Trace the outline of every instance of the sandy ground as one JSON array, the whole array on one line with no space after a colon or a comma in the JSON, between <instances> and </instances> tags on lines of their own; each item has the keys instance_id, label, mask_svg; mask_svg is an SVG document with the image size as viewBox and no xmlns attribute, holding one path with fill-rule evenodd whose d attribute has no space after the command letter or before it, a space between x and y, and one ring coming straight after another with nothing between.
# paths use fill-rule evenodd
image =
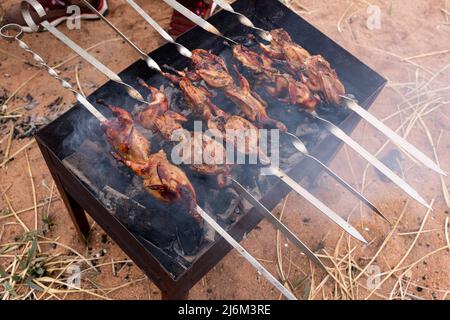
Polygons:
<instances>
[{"instance_id":1,"label":"sandy ground","mask_svg":"<svg viewBox=\"0 0 450 320\"><path fill-rule=\"evenodd\" d=\"M281 235L277 244L277 234L269 224L264 222L241 243L270 270L288 279L298 297L314 299L380 299L393 298L416 299L448 299L450 287L449 268L450 263L448 239L445 230L450 208L445 201L442 183L450 183L449 177L440 180L439 176L403 156L401 162L402 175L427 199L434 201L434 211L428 213L392 184L383 182L367 163L347 148L342 148L331 166L378 205L396 225L394 230L351 197L326 176L321 176L311 188L318 197L349 219L371 243L364 246L345 236L296 195L291 194L274 212L283 212L283 221L323 257L323 261L330 267L334 280L315 267ZM370 15L366 1L304 1L286 1L298 13L388 79L389 83L370 111L393 128L400 128L399 132L429 155L433 155L432 145L427 137L428 132L442 167L450 172L450 133L449 128L450 64L450 16L443 13L450 10L450 0L423 0L371 1L380 8L381 20L380 29L369 30L366 23ZM94 224L87 247L79 239L63 205L52 188L52 180L37 146L33 144L26 153L21 153L0 170L0 243L3 247L25 232L25 227L31 230L43 228L42 215L47 212L54 224L44 236L63 245L41 245L42 254L57 258L67 254L69 246L85 257L95 259L100 271L88 270L83 273L82 284L84 292L35 294L38 298L86 299L106 297L116 299L158 299L160 292L133 263L115 265L113 274L112 262L127 260L126 255ZM7 112L14 110L23 116L15 120L17 126L29 115L53 115L70 107L74 100L70 93L64 93L48 75L27 63L29 57L12 44L1 41L0 46L0 96L12 97L7 104ZM190 299L278 299L280 295L233 250L191 290ZM25 40L52 65L61 64L59 70L74 83L77 68L82 89L88 94L107 80L78 58L68 60L73 54L47 33L26 35ZM91 22L80 30L64 31L85 48L96 45L91 52L114 70L118 72L136 60L138 56L100 22ZM145 23L135 23L135 15L123 1L111 0L109 17L147 52L164 43ZM352 136L374 154L385 144L386 139L370 126L361 122ZM139 1L161 25L168 26L171 10L160 1ZM0 118L0 159L7 153L8 135L13 122ZM57 198L51 205L40 207L36 215L33 208L33 192L26 155L29 161L38 204L53 194ZM0 252L0 266L7 271L18 268L10 265L14 256L22 251ZM10 155L32 140L16 138L11 142ZM378 279L382 281L380 288L373 293L369 286ZM379 153L382 157L395 148L388 143ZM31 105L27 95L31 95L38 104L31 110L24 110ZM350 285L370 261L371 265L354 284ZM13 217L11 207L16 211L28 210ZM15 2L8 0L1 3L6 7ZM370 276L382 271L381 278ZM59 97L53 108L47 107Z\"/></svg>"}]
</instances>

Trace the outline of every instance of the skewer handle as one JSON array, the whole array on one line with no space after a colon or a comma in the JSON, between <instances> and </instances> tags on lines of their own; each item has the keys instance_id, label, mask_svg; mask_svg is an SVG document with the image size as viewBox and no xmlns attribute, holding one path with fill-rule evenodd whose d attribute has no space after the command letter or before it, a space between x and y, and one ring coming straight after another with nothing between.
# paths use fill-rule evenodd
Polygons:
<instances>
[{"instance_id":1,"label":"skewer handle","mask_svg":"<svg viewBox=\"0 0 450 320\"><path fill-rule=\"evenodd\" d=\"M271 36L270 32L267 31L257 27L251 22L251 20L244 15L240 13L235 11L231 5L223 0L213 0L214 2L224 10L233 14L237 16L240 23L246 26L255 30L261 38L269 42L272 40L272 36Z\"/></svg>"},{"instance_id":2,"label":"skewer handle","mask_svg":"<svg viewBox=\"0 0 450 320\"><path fill-rule=\"evenodd\" d=\"M194 13L184 6L175 0L164 0L164 2L183 15L197 25L203 29L207 31L225 39L226 40L235 44L237 44L237 42L223 35L217 28L207 21Z\"/></svg>"},{"instance_id":3,"label":"skewer handle","mask_svg":"<svg viewBox=\"0 0 450 320\"><path fill-rule=\"evenodd\" d=\"M147 103L140 93L130 85L126 83L114 72L74 42L63 33L56 28L46 20L42 21L39 26L37 26L30 14L30 5L40 17L44 17L46 14L45 10L41 4L36 0L22 0L21 5L21 10L23 17L27 24L33 31L37 31L41 27L43 27L59 40L71 49L99 71L109 78L109 79L126 87L127 94L134 99L146 104Z\"/></svg>"},{"instance_id":4,"label":"skewer handle","mask_svg":"<svg viewBox=\"0 0 450 320\"><path fill-rule=\"evenodd\" d=\"M54 78L59 81L62 86L66 89L72 92L75 96L77 100L101 122L105 121L106 119L88 100L74 89L71 84L59 76L57 71L47 64L44 59L30 48L25 42L21 40L23 33L22 27L16 24L9 24L4 26L0 29L0 33L2 38L9 41L16 41L19 47L25 51L31 54L33 59L36 61L39 66L47 70L48 74L49 74ZM6 34L9 31L14 31L18 33L14 36Z\"/></svg>"},{"instance_id":5,"label":"skewer handle","mask_svg":"<svg viewBox=\"0 0 450 320\"><path fill-rule=\"evenodd\" d=\"M189 58L193 57L191 51L179 43L174 40L159 24L152 18L133 0L127 0L127 3L149 24L167 41L175 45L177 49L180 54Z\"/></svg>"},{"instance_id":6,"label":"skewer handle","mask_svg":"<svg viewBox=\"0 0 450 320\"><path fill-rule=\"evenodd\" d=\"M151 69L155 69L156 71L161 72L161 70L158 64L151 58L146 54L136 45L115 26L106 18L94 7L86 0L83 0L84 4L92 11L104 22L112 29L126 42L136 51Z\"/></svg>"}]
</instances>

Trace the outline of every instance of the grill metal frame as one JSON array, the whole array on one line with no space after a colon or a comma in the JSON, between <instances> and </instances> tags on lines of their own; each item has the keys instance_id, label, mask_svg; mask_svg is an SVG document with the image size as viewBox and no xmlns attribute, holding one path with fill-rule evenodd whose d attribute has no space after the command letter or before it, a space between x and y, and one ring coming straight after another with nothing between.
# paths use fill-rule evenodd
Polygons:
<instances>
[{"instance_id":1,"label":"grill metal frame","mask_svg":"<svg viewBox=\"0 0 450 320\"><path fill-rule=\"evenodd\" d=\"M188 297L189 290L233 248L223 239L219 238L208 247L192 264L188 269L175 278L161 264L119 220L111 214L79 178L62 164L62 160L58 155L60 143L52 138L52 132L68 119L78 119L77 114L87 112L82 106L77 105L36 133L36 140L59 191L80 236L86 241L89 233L89 226L85 211L89 214L117 244L145 273L161 290L163 299L184 299ZM238 0L233 5L236 11L241 12L254 21L256 26L264 28L273 27L283 27L290 33L294 41L298 42L313 54L321 54L330 61L345 84L349 92L354 94L364 108L368 109L385 85L386 79L374 71L281 3L275 0ZM209 48L222 45L222 40L211 35L198 27L194 27L176 40L190 47ZM260 223L263 218L254 208L244 215L227 230L236 240L240 240ZM329 163L342 145L338 139L329 135L319 144L311 148L311 153L325 163ZM124 80L133 83L137 75L145 79L151 79L150 83L156 86L160 84L156 73L152 74L146 67L144 61L137 61L119 74ZM306 177L313 179L322 171L319 166L305 159L286 173L298 181ZM220 11L209 19L214 25L221 26L221 30L240 30L242 36L251 30L244 30L234 16L224 11ZM291 189L280 180L260 200L269 210L273 209ZM172 44L166 44L151 53L150 56L161 65L171 63L170 59L178 55ZM360 119L356 114L350 113L345 120L340 123L339 127L349 134L353 131ZM111 80L87 98L92 101L111 92L114 85ZM180 68L188 64L185 58L177 57L176 67ZM227 36L238 35L231 32Z\"/></svg>"}]
</instances>

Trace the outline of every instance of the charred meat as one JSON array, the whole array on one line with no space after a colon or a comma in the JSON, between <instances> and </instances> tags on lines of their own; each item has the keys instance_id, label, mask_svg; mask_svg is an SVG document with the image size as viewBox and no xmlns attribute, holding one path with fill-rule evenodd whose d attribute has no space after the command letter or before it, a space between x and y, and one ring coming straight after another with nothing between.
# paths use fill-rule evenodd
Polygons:
<instances>
[{"instance_id":1,"label":"charred meat","mask_svg":"<svg viewBox=\"0 0 450 320\"><path fill-rule=\"evenodd\" d=\"M239 86L235 86L231 88L226 89L225 93L238 107L245 116L251 121L263 126L278 128L281 132L286 132L287 130L286 126L281 122L271 118L270 117L267 112L267 103L255 92L251 90L248 80L235 68L237 74L239 79Z\"/></svg>"},{"instance_id":2,"label":"charred meat","mask_svg":"<svg viewBox=\"0 0 450 320\"><path fill-rule=\"evenodd\" d=\"M205 135L206 134L190 132L188 138L182 140L177 149L178 155L180 162L189 165L192 171L204 175L211 175L216 176L217 185L220 189L226 185L226 178L231 172L231 165L226 163L226 151L222 143L220 143L214 139Z\"/></svg>"},{"instance_id":3,"label":"charred meat","mask_svg":"<svg viewBox=\"0 0 450 320\"><path fill-rule=\"evenodd\" d=\"M193 217L198 221L201 219L195 209L197 205L195 190L184 172L176 166L170 163L164 151L160 151L149 156L146 162L137 162L120 158L119 159L132 170L143 179L144 186L148 193L158 200L164 203L172 203L177 202L185 205Z\"/></svg>"},{"instance_id":4,"label":"charred meat","mask_svg":"<svg viewBox=\"0 0 450 320\"><path fill-rule=\"evenodd\" d=\"M255 92L251 90L247 80L244 76L238 73L239 81L239 85L237 85L226 66L225 61L220 57L202 49L193 50L192 63L194 70L194 74L205 81L209 86L223 90L228 98L234 103L249 120L263 126L275 127L283 131L287 130L285 126L280 122L270 118L266 111L267 105L263 99Z\"/></svg>"},{"instance_id":5,"label":"charred meat","mask_svg":"<svg viewBox=\"0 0 450 320\"><path fill-rule=\"evenodd\" d=\"M285 61L288 71L298 79L305 83L311 91L321 94L324 99L329 103L334 103L339 104L341 99L341 95L345 94L345 87L339 79L335 71L328 62L320 55L310 55L304 48L292 41L288 33L283 29L276 29L271 31L272 41L269 45L260 44L261 48L268 56Z\"/></svg>"},{"instance_id":6,"label":"charred meat","mask_svg":"<svg viewBox=\"0 0 450 320\"><path fill-rule=\"evenodd\" d=\"M131 114L127 111L121 108L114 106L109 106L109 107L116 117L101 123L109 142L116 151L122 158L138 163L142 163L146 162L150 153L150 142L135 128Z\"/></svg>"},{"instance_id":7,"label":"charred meat","mask_svg":"<svg viewBox=\"0 0 450 320\"><path fill-rule=\"evenodd\" d=\"M221 109L211 101L212 93L203 87L199 88L188 78L182 75L180 76L168 75L167 77L175 83L178 84L186 99L189 107L193 113L200 116L207 124L209 129L217 129L217 135L235 146L238 152L248 155L251 154L257 154L258 150L258 129L249 121L244 118L237 115L231 115ZM231 130L238 131L245 141L237 141L239 137L237 137L230 133Z\"/></svg>"},{"instance_id":8,"label":"charred meat","mask_svg":"<svg viewBox=\"0 0 450 320\"><path fill-rule=\"evenodd\" d=\"M137 121L145 128L157 133L161 135L164 140L171 140L172 134L177 130L183 129L181 123L188 120L186 117L179 113L169 110L169 106L168 101L163 91L153 87L147 84L143 81L139 79L139 83L149 89L151 93L151 100L145 110L139 112L136 116Z\"/></svg>"},{"instance_id":9,"label":"charred meat","mask_svg":"<svg viewBox=\"0 0 450 320\"><path fill-rule=\"evenodd\" d=\"M196 196L194 188L183 171L169 162L163 150L150 155L150 143L134 126L133 120L131 114L127 111L121 108L113 106L109 106L117 118L105 121L102 125L108 140L115 150L114 157L125 164L143 179L144 186L148 193L159 201L166 203L178 202L186 206L192 216L198 221L201 219L195 209L196 205Z\"/></svg>"},{"instance_id":10,"label":"charred meat","mask_svg":"<svg viewBox=\"0 0 450 320\"><path fill-rule=\"evenodd\" d=\"M316 106L319 98L313 94L305 84L297 80L292 76L286 73L282 73L272 66L273 62L269 57L250 50L241 45L237 45L233 47L233 55L242 65L253 73L257 82L263 86L268 94L285 103L296 105L313 110Z\"/></svg>"},{"instance_id":11,"label":"charred meat","mask_svg":"<svg viewBox=\"0 0 450 320\"><path fill-rule=\"evenodd\" d=\"M164 140L171 141L174 139L180 141L180 151L178 155L182 163L188 164L193 171L201 174L212 175L217 175L218 186L223 188L225 181L224 175L228 175L231 169L230 165L226 164L226 153L223 145L212 139L202 134L190 133L186 136L182 134L177 137L173 136L175 130L182 129L181 122L188 121L184 116L176 112L169 110L168 100L163 92L146 84L142 80L140 84L146 86L152 93L153 100L149 103L149 107L137 116L139 120L145 128L155 128L161 135ZM204 88L197 88L188 78L165 74L168 78L179 85L182 90L190 108L193 113L201 116L207 121L210 126L215 127L213 117L220 116L226 114L210 101L210 93ZM208 161L204 161L206 157Z\"/></svg>"},{"instance_id":12,"label":"charred meat","mask_svg":"<svg viewBox=\"0 0 450 320\"><path fill-rule=\"evenodd\" d=\"M195 71L195 74L206 82L210 86L216 88L225 88L234 86L234 80L228 71L227 67L224 60L220 57L202 49L196 49L192 51L192 57L191 61Z\"/></svg>"}]
</instances>

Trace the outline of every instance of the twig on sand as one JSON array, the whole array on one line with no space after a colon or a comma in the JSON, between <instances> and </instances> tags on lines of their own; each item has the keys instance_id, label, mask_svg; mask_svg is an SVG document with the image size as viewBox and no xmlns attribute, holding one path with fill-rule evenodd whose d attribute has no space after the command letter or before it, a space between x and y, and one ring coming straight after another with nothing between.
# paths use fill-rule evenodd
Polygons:
<instances>
[{"instance_id":1,"label":"twig on sand","mask_svg":"<svg viewBox=\"0 0 450 320\"><path fill-rule=\"evenodd\" d=\"M428 217L432 210L428 209L422 221L422 223L419 229L419 232L416 236L404 255L403 256L393 269L389 272L387 276L382 279L377 285L369 294L369 295L365 297L365 300L369 299L378 288L395 273L409 255L416 243L421 234L421 232L423 229L427 221ZM431 207L433 206L435 199L432 199L430 206Z\"/></svg>"},{"instance_id":2,"label":"twig on sand","mask_svg":"<svg viewBox=\"0 0 450 320\"><path fill-rule=\"evenodd\" d=\"M440 7L439 10L444 13L445 19L448 24L450 22L449 17L450 17L450 13L447 9L447 1L449 0L445 0L445 8Z\"/></svg>"},{"instance_id":3,"label":"twig on sand","mask_svg":"<svg viewBox=\"0 0 450 320\"><path fill-rule=\"evenodd\" d=\"M450 49L445 49L447 50L436 51L423 54L421 54L409 57L404 58L400 61L408 61L410 60L422 58L429 57L437 55L445 54L450 53Z\"/></svg>"},{"instance_id":4,"label":"twig on sand","mask_svg":"<svg viewBox=\"0 0 450 320\"><path fill-rule=\"evenodd\" d=\"M15 152L9 157L3 160L4 161L0 164L0 168L4 167L7 163L13 159L20 153L25 150L32 145L35 141L34 137L33 139L19 149Z\"/></svg>"},{"instance_id":5,"label":"twig on sand","mask_svg":"<svg viewBox=\"0 0 450 320\"><path fill-rule=\"evenodd\" d=\"M347 7L344 12L340 18L337 23L337 29L341 34L342 32L341 24L344 19L349 11L351 9L353 5L353 0Z\"/></svg>"},{"instance_id":6,"label":"twig on sand","mask_svg":"<svg viewBox=\"0 0 450 320\"><path fill-rule=\"evenodd\" d=\"M32 190L33 203L34 207L34 229L37 230L38 228L38 211L37 206L36 191L35 187L34 180L29 159L28 153L29 152L25 151L25 155L27 163L28 173Z\"/></svg>"},{"instance_id":7,"label":"twig on sand","mask_svg":"<svg viewBox=\"0 0 450 320\"><path fill-rule=\"evenodd\" d=\"M10 211L11 211L15 218L23 228L26 231L24 232L29 232L30 230L20 218L17 214L12 205L9 198L3 188L3 187L0 186L0 189L2 189L3 196L5 199Z\"/></svg>"},{"instance_id":8,"label":"twig on sand","mask_svg":"<svg viewBox=\"0 0 450 320\"><path fill-rule=\"evenodd\" d=\"M449 231L449 217L446 217L445 222L444 229L446 241L448 247L448 251L450 252L450 248Z\"/></svg>"},{"instance_id":9,"label":"twig on sand","mask_svg":"<svg viewBox=\"0 0 450 320\"><path fill-rule=\"evenodd\" d=\"M30 77L17 88L5 101L2 106L6 106L7 108L7 104L16 96L18 92L22 89L32 80L40 74L44 70L39 70ZM109 39L101 41L90 47L85 50L89 51L94 49L106 43L111 42L122 40L119 36L118 38ZM76 54L72 55L72 56L58 64L57 64L51 67L54 69L56 69L69 62L80 57Z\"/></svg>"},{"instance_id":10,"label":"twig on sand","mask_svg":"<svg viewBox=\"0 0 450 320\"><path fill-rule=\"evenodd\" d=\"M450 207L450 195L444 178L441 174L440 177L440 178L443 196L446 204L449 209ZM441 130L437 140L436 146L437 147L433 149L435 158L436 159L436 163L440 166L439 160L437 154L437 149L439 146L440 141L443 133L443 130Z\"/></svg>"},{"instance_id":11,"label":"twig on sand","mask_svg":"<svg viewBox=\"0 0 450 320\"><path fill-rule=\"evenodd\" d=\"M86 97L79 79L79 65L78 63L75 67L75 76L77 85L79 90L83 97Z\"/></svg>"},{"instance_id":12,"label":"twig on sand","mask_svg":"<svg viewBox=\"0 0 450 320\"><path fill-rule=\"evenodd\" d=\"M9 156L11 146L12 142L12 140L14 132L15 126L14 121L11 125L10 129L10 133L9 133L7 142L4 154L4 159L7 159Z\"/></svg>"},{"instance_id":13,"label":"twig on sand","mask_svg":"<svg viewBox=\"0 0 450 320\"><path fill-rule=\"evenodd\" d=\"M399 224L407 210L406 210L408 206L409 202L409 198L403 208L401 213L399 217L395 223L391 231L380 246L375 254L359 274L354 278L354 282L356 283L356 282L365 272L372 264L377 258L395 232Z\"/></svg>"},{"instance_id":14,"label":"twig on sand","mask_svg":"<svg viewBox=\"0 0 450 320\"><path fill-rule=\"evenodd\" d=\"M290 282L284 272L283 267L283 259L280 241L281 233L277 229L276 236L276 247L277 267L277 271L280 277L281 281L286 288L292 292L293 292L293 288ZM283 203L279 218L280 222L282 220L287 201L289 197L289 195L287 195L284 200Z\"/></svg>"},{"instance_id":15,"label":"twig on sand","mask_svg":"<svg viewBox=\"0 0 450 320\"><path fill-rule=\"evenodd\" d=\"M53 202L59 200L59 197L55 197L54 199L49 199L37 205L37 208L40 208ZM33 206L23 209L15 211L15 213L16 214L18 215L35 209L34 205ZM1 215L0 218L0 220L8 218L15 215L12 213L9 214Z\"/></svg>"},{"instance_id":16,"label":"twig on sand","mask_svg":"<svg viewBox=\"0 0 450 320\"><path fill-rule=\"evenodd\" d=\"M302 4L297 0L287 0L289 1L285 1L287 5L293 9L295 11L304 11L309 14L310 12L311 14L311 10L306 7L306 6Z\"/></svg>"}]
</instances>

